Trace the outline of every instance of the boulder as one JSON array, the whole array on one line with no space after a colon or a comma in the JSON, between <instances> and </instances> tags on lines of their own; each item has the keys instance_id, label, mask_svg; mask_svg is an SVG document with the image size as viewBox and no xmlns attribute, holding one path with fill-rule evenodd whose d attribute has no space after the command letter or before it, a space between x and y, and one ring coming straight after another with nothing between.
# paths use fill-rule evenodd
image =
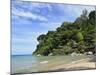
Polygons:
<instances>
[{"instance_id":1,"label":"boulder","mask_svg":"<svg viewBox=\"0 0 100 75\"><path fill-rule=\"evenodd\" d=\"M90 51L86 53L89 55L93 55L93 52Z\"/></svg>"},{"instance_id":2,"label":"boulder","mask_svg":"<svg viewBox=\"0 0 100 75\"><path fill-rule=\"evenodd\" d=\"M52 53L51 53L47 56L52 56L54 54Z\"/></svg>"},{"instance_id":3,"label":"boulder","mask_svg":"<svg viewBox=\"0 0 100 75\"><path fill-rule=\"evenodd\" d=\"M41 56L39 53L37 56Z\"/></svg>"}]
</instances>

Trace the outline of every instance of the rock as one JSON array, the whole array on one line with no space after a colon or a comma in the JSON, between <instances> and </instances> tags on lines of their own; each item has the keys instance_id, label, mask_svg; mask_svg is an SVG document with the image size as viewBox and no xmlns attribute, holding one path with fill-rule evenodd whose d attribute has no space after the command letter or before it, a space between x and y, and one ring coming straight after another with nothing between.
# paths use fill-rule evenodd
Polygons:
<instances>
[{"instance_id":1,"label":"rock","mask_svg":"<svg viewBox=\"0 0 100 75\"><path fill-rule=\"evenodd\" d=\"M52 56L54 54L52 53L51 53L47 56Z\"/></svg>"},{"instance_id":2,"label":"rock","mask_svg":"<svg viewBox=\"0 0 100 75\"><path fill-rule=\"evenodd\" d=\"M37 56L41 56L39 53Z\"/></svg>"},{"instance_id":3,"label":"rock","mask_svg":"<svg viewBox=\"0 0 100 75\"><path fill-rule=\"evenodd\" d=\"M83 55L75 52L74 52L70 55L73 56L80 56Z\"/></svg>"},{"instance_id":4,"label":"rock","mask_svg":"<svg viewBox=\"0 0 100 75\"><path fill-rule=\"evenodd\" d=\"M84 55L87 55L87 52L85 52Z\"/></svg>"},{"instance_id":5,"label":"rock","mask_svg":"<svg viewBox=\"0 0 100 75\"><path fill-rule=\"evenodd\" d=\"M93 55L93 52L90 51L86 54L90 55Z\"/></svg>"},{"instance_id":6,"label":"rock","mask_svg":"<svg viewBox=\"0 0 100 75\"><path fill-rule=\"evenodd\" d=\"M81 55L83 54L79 54L77 55Z\"/></svg>"},{"instance_id":7,"label":"rock","mask_svg":"<svg viewBox=\"0 0 100 75\"><path fill-rule=\"evenodd\" d=\"M73 56L77 56L78 54L74 52L70 55Z\"/></svg>"}]
</instances>

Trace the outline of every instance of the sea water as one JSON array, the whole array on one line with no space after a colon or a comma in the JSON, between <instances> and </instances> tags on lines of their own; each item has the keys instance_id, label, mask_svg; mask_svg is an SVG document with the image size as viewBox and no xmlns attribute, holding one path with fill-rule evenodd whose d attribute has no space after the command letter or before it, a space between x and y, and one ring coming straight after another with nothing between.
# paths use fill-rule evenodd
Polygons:
<instances>
[{"instance_id":1,"label":"sea water","mask_svg":"<svg viewBox=\"0 0 100 75\"><path fill-rule=\"evenodd\" d=\"M27 73L36 72L49 71L50 69L59 65L61 65L69 63L73 61L79 60L80 59L90 57L88 56L83 56L85 55L77 56L70 56L72 55L64 56L40 56L26 55L12 55L11 58L11 72L12 74L17 73Z\"/></svg>"}]
</instances>

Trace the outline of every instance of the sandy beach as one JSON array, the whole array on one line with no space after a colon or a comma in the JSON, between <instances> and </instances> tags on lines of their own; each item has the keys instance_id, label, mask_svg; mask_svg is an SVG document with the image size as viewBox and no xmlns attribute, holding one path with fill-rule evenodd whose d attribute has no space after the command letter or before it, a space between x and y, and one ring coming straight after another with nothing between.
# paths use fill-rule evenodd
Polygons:
<instances>
[{"instance_id":1,"label":"sandy beach","mask_svg":"<svg viewBox=\"0 0 100 75\"><path fill-rule=\"evenodd\" d=\"M85 58L86 59L77 60L79 61L74 61L68 64L61 65L51 68L51 70L53 70L56 71L54 70L65 71L76 70L80 70L91 69L95 69L96 68L96 64L95 59Z\"/></svg>"}]
</instances>

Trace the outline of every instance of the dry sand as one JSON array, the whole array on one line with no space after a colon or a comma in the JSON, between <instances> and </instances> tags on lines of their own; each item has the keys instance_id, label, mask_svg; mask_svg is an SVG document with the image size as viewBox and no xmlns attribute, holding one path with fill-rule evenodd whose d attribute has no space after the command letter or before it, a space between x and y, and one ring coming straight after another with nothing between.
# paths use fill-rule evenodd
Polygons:
<instances>
[{"instance_id":1,"label":"dry sand","mask_svg":"<svg viewBox=\"0 0 100 75\"><path fill-rule=\"evenodd\" d=\"M91 69L95 69L96 67L96 63L95 62L91 62L91 59L89 58L85 58L87 59L83 59L76 61L74 61L68 64L61 65L51 68L52 72L54 69L54 71L59 70L60 71L73 70L80 70Z\"/></svg>"}]
</instances>

